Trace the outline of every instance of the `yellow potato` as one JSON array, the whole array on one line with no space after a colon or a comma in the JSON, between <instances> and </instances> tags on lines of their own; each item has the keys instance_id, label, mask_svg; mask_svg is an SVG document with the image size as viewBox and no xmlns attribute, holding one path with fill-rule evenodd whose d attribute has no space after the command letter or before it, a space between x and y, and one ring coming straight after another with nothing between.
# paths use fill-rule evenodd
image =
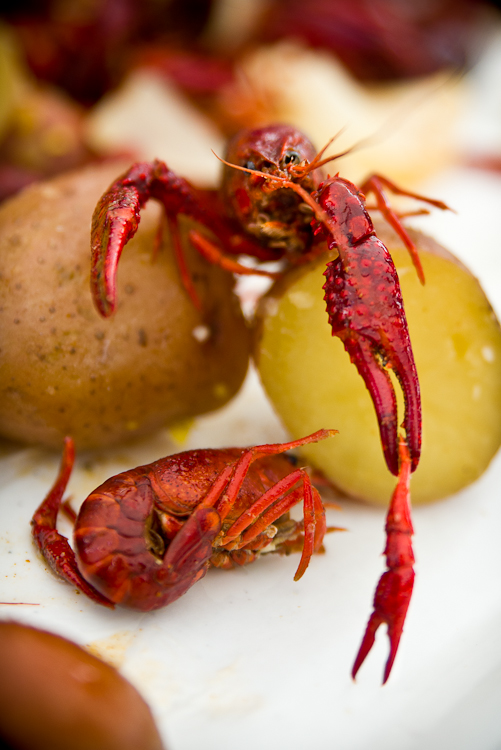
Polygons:
<instances>
[{"instance_id":1,"label":"yellow potato","mask_svg":"<svg viewBox=\"0 0 501 750\"><path fill-rule=\"evenodd\" d=\"M394 232L382 229L378 233L390 250L399 274L412 343L421 386L423 415L423 440L421 461L412 479L412 498L415 503L429 502L452 494L476 480L484 471L501 444L501 330L497 319L478 282L461 263L432 240L417 232L411 233L419 247L427 284L421 286L406 250ZM255 356L263 384L278 413L294 438L321 428L338 428L339 434L332 440L302 449L308 461L318 467L344 492L369 502L387 503L396 480L388 471L383 458L374 408L368 392L338 338L332 338L323 299L324 270L328 258L324 257L314 265L294 271L274 286L260 306L255 345ZM400 423L403 415L403 405L400 397Z\"/></svg>"},{"instance_id":2,"label":"yellow potato","mask_svg":"<svg viewBox=\"0 0 501 750\"><path fill-rule=\"evenodd\" d=\"M2 665L2 676L0 682L0 737L22 750L131 750L162 750L163 745L149 708L136 689L113 668L70 641L45 631L12 622L1 622L0 627L0 661Z\"/></svg>"},{"instance_id":3,"label":"yellow potato","mask_svg":"<svg viewBox=\"0 0 501 750\"><path fill-rule=\"evenodd\" d=\"M118 270L118 308L112 319L102 319L94 308L89 291L90 263L90 223L94 206L105 189L129 164L107 163L68 174L30 187L0 207L0 434L11 439L59 447L66 433L73 436L79 449L107 446L224 405L238 390L247 370L250 344L248 330L232 288L233 280L229 274L207 263L185 242L187 259L204 311L198 313L182 286L166 232L159 253L152 253L159 224L159 208L149 203L136 236L125 248Z\"/></svg>"}]
</instances>

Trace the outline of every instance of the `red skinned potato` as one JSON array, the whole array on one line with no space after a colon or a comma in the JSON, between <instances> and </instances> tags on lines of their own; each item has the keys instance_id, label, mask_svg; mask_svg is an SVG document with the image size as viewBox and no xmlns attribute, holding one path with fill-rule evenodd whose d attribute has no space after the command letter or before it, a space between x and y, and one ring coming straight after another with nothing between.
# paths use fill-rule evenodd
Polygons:
<instances>
[{"instance_id":1,"label":"red skinned potato","mask_svg":"<svg viewBox=\"0 0 501 750\"><path fill-rule=\"evenodd\" d=\"M79 449L108 446L222 406L237 392L246 373L250 346L248 330L232 288L232 276L205 261L185 241L187 260L204 312L196 311L182 284L166 230L157 253L153 252L161 213L153 202L146 207L138 232L125 249L118 272L118 308L110 320L99 317L90 296L90 223L95 204L108 185L130 165L116 162L91 166L30 187L0 206L0 434L11 439L59 448L65 435L72 434ZM181 220L183 231L189 226Z\"/></svg>"},{"instance_id":2,"label":"red skinned potato","mask_svg":"<svg viewBox=\"0 0 501 750\"><path fill-rule=\"evenodd\" d=\"M454 494L477 479L487 467L501 444L501 331L499 323L478 281L458 259L430 238L419 232L410 232L420 252L426 283L421 286L406 247L393 231L378 222L376 231L390 251L398 272L421 389L423 425L422 457L411 481L413 503L426 503ZM297 437L327 425L340 431L332 441L302 449L308 461L319 469L346 494L375 504L386 504L394 488L395 478L388 472L383 456L374 408L367 389L338 339L332 337L325 309L323 286L327 256L314 263L296 270L276 283L261 303L257 316L255 358L265 390L292 436Z\"/></svg>"},{"instance_id":3,"label":"red skinned potato","mask_svg":"<svg viewBox=\"0 0 501 750\"><path fill-rule=\"evenodd\" d=\"M119 750L162 750L164 747L148 706L135 688L113 668L65 638L14 622L1 622L0 627L0 662L2 666L0 682L0 739L19 750Z\"/></svg>"}]
</instances>

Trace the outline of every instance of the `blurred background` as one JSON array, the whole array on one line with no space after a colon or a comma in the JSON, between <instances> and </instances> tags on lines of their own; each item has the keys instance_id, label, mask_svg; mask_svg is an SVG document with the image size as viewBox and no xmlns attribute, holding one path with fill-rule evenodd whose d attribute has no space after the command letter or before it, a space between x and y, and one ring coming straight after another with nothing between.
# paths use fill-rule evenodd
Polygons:
<instances>
[{"instance_id":1,"label":"blurred background","mask_svg":"<svg viewBox=\"0 0 501 750\"><path fill-rule=\"evenodd\" d=\"M343 128L330 152L358 144L357 150L343 161L343 175L356 181L368 171L380 171L396 179L415 182L459 160L478 156L478 145L468 141L463 114L475 108L468 76L500 29L498 3L476 0L319 0L72 0L24 0L4 3L0 31L0 198L8 196L33 180L77 167L88 161L124 154L134 158L162 158L200 185L217 185L219 168L210 148L220 153L228 136L244 127L283 121L301 127L319 147ZM501 134L490 143L483 142L484 157L501 155Z\"/></svg>"}]
</instances>

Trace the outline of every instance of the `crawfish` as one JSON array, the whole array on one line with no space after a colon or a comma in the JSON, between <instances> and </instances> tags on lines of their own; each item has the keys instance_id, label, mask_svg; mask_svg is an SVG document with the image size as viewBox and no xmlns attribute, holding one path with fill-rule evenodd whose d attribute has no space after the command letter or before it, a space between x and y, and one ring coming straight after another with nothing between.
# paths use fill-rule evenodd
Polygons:
<instances>
[{"instance_id":1,"label":"crawfish","mask_svg":"<svg viewBox=\"0 0 501 750\"><path fill-rule=\"evenodd\" d=\"M313 485L306 469L294 467L283 452L332 436L336 430L322 430L295 441L244 448L192 450L173 455L119 474L105 481L82 504L74 525L74 552L66 538L57 531L56 521L75 459L74 440L66 438L59 476L32 519L32 532L36 545L53 570L96 602L109 607L120 605L143 611L158 609L176 600L205 575L210 566L226 569L251 563L266 552L286 553L303 550L294 580L303 575L313 554L321 548L326 529L324 506L318 491ZM303 520L297 522L289 517L289 510L301 500L304 506Z\"/></svg>"},{"instance_id":2,"label":"crawfish","mask_svg":"<svg viewBox=\"0 0 501 750\"><path fill-rule=\"evenodd\" d=\"M398 475L398 421L395 394L387 369L394 369L402 388L406 407L405 428L414 470L419 460L421 441L419 385L396 271L388 251L376 237L363 192L374 192L379 210L400 235L410 251L419 276L424 279L414 244L384 195L384 187L444 209L446 204L398 188L392 182L374 174L360 189L338 175L323 182L322 165L342 155L320 159L326 147L317 155L311 142L295 128L283 124L244 131L233 138L228 146L220 191L197 189L160 161L136 163L110 186L98 203L93 215L91 238L92 253L91 290L97 309L104 316L110 316L116 308L116 277L120 254L139 226L141 208L151 197L162 204L173 239L182 280L195 305L200 306L183 254L177 216L185 213L208 230L190 229L189 240L204 257L234 273L276 276L274 272L242 265L232 256L247 255L262 261L282 260L291 265L301 264L325 252L325 242L339 253L339 260L327 263L325 295L332 334L340 337L367 385L375 406L385 459L391 473Z\"/></svg>"},{"instance_id":3,"label":"crawfish","mask_svg":"<svg viewBox=\"0 0 501 750\"><path fill-rule=\"evenodd\" d=\"M421 406L419 385L396 268L384 244L378 239L365 204L365 193L373 192L379 210L403 240L410 253L420 279L425 282L417 251L398 215L390 208L384 188L446 210L446 204L403 190L381 176L372 175L360 188L338 175L324 179L322 167L336 157L322 158L326 147L317 154L309 140L296 129L282 124L241 132L229 143L220 192L198 190L159 162L137 164L113 183L95 208L92 230L92 291L98 310L105 316L114 312L117 263L124 246L137 229L141 207L150 197L161 201L173 236L182 280L194 303L198 304L184 260L177 225L177 215L183 212L204 225L210 234L195 228L188 233L191 242L203 256L235 273L271 273L243 266L231 256L245 253L262 261L282 259L290 265L302 264L325 252L325 244L338 255L326 263L324 293L332 334L339 337L367 386L375 408L384 456L390 472L400 478L390 507L387 525L387 557L389 569L384 576L387 594L381 593L381 582L375 601L378 621L389 624L390 652L385 675L387 680L398 644L413 586L403 582L402 572L412 568L410 511L403 514L408 523L393 523L396 504L409 503L409 482L403 479L418 466L421 448ZM404 434L400 434L395 390L388 371L394 371L404 396ZM372 616L360 652L365 654L376 619ZM353 675L362 663L358 656Z\"/></svg>"}]
</instances>

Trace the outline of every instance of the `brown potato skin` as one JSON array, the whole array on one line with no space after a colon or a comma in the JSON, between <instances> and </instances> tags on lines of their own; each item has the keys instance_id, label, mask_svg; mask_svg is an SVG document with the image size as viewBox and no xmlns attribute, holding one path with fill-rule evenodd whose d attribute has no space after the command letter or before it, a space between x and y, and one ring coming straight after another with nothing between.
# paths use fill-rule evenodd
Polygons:
<instances>
[{"instance_id":1,"label":"brown potato skin","mask_svg":"<svg viewBox=\"0 0 501 750\"><path fill-rule=\"evenodd\" d=\"M124 250L118 272L118 306L111 319L100 318L90 297L90 225L93 209L103 191L131 164L113 163L94 165L30 187L0 206L0 434L14 440L59 448L65 435L72 434L79 449L107 446L148 433L163 426L221 407L238 391L247 370L250 345L248 329L232 290L233 280L229 274L207 263L185 242L187 260L205 313L198 313L182 286L165 230L159 253L152 252L161 213L148 203L137 234ZM200 325L209 327L211 336L200 343L192 333Z\"/></svg>"},{"instance_id":2,"label":"brown potato skin","mask_svg":"<svg viewBox=\"0 0 501 750\"><path fill-rule=\"evenodd\" d=\"M65 638L14 622L1 622L0 627L0 660L2 671L0 682L0 738L20 750L136 750L160 750L164 747L149 708L136 689L113 668Z\"/></svg>"}]
</instances>

